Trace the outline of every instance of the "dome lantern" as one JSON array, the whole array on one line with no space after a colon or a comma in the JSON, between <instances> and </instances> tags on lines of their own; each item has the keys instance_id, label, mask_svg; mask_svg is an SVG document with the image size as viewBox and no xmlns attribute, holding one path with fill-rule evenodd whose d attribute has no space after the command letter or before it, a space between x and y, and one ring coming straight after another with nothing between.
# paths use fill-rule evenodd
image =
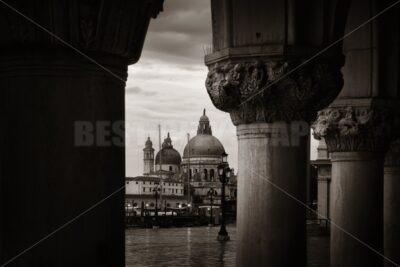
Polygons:
<instances>
[{"instance_id":1,"label":"dome lantern","mask_svg":"<svg viewBox=\"0 0 400 267\"><path fill-rule=\"evenodd\" d=\"M162 143L162 148L173 148L172 141L170 137L170 133L168 131L167 138L165 138L163 144Z\"/></svg>"},{"instance_id":2,"label":"dome lantern","mask_svg":"<svg viewBox=\"0 0 400 267\"><path fill-rule=\"evenodd\" d=\"M200 117L198 129L197 134L205 134L212 135L212 132L209 119L206 115L206 109L203 110L203 115Z\"/></svg>"}]
</instances>

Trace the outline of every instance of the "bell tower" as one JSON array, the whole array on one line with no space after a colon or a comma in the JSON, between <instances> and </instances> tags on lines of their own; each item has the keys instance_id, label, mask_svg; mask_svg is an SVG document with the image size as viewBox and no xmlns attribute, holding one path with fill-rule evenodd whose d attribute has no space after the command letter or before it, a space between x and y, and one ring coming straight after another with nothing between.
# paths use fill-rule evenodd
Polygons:
<instances>
[{"instance_id":1,"label":"bell tower","mask_svg":"<svg viewBox=\"0 0 400 267\"><path fill-rule=\"evenodd\" d=\"M144 156L143 161L144 159L144 169L143 173L146 174L150 174L154 172L154 150L152 142L150 139L150 137L149 136L145 144L145 148L143 150Z\"/></svg>"}]
</instances>

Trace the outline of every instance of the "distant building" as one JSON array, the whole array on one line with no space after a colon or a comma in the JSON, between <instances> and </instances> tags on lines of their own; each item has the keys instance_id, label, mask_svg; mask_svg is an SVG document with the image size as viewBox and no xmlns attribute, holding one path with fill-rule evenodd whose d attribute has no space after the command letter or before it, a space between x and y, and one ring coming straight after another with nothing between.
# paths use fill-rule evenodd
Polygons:
<instances>
[{"instance_id":1,"label":"distant building","mask_svg":"<svg viewBox=\"0 0 400 267\"><path fill-rule=\"evenodd\" d=\"M326 146L325 140L321 139L319 143L317 150L317 159L312 161L311 160L311 165L317 169L317 178L318 186L317 193L318 191L317 201L317 205L318 219L323 220L330 219L330 212L329 208L331 199L330 198L331 169L332 167L331 159Z\"/></svg>"},{"instance_id":2,"label":"distant building","mask_svg":"<svg viewBox=\"0 0 400 267\"><path fill-rule=\"evenodd\" d=\"M164 140L161 150L154 156L154 151L153 144L149 137L145 143L143 151L143 157L144 165L143 176L131 177L126 177L126 205L134 207L140 207L143 205L150 209L155 207L155 188L160 187L160 196L157 202L160 209L169 208L181 208L186 207L189 202L195 206L209 205L210 201L207 195L208 191L212 188L217 191L217 196L214 197L214 205L220 204L221 184L219 180L217 167L221 162L221 156L225 151L223 145L214 135L213 137L209 119L204 110L198 125L197 135L190 139L183 152L183 159L178 151L173 147L171 137L169 133ZM232 173L230 181L226 187L226 200L236 202L236 177ZM187 185L190 180L190 187Z\"/></svg>"},{"instance_id":3,"label":"distant building","mask_svg":"<svg viewBox=\"0 0 400 267\"><path fill-rule=\"evenodd\" d=\"M218 194L215 203L220 203L221 185L218 176L218 166L221 162L221 156L225 151L225 150L222 144L217 138L213 136L209 118L206 115L206 113L204 109L203 114L200 118L196 136L190 139L184 150L182 163L183 175L187 181L187 176L189 176L193 195L192 199L195 204L209 204L210 201L206 193L212 188L216 190ZM236 177L232 177L231 182L227 185L226 192L227 199L236 198Z\"/></svg>"},{"instance_id":4,"label":"distant building","mask_svg":"<svg viewBox=\"0 0 400 267\"><path fill-rule=\"evenodd\" d=\"M148 209L155 209L155 197L154 190L158 188L161 184L161 192L160 196L157 201L158 203L158 207L160 208L164 207L173 209L174 208L180 208L187 203L187 199L184 196L184 185L182 182L176 181L172 179L161 179L160 177L142 176L137 177L126 177L126 204L132 207L137 208L141 207L142 205Z\"/></svg>"},{"instance_id":5,"label":"distant building","mask_svg":"<svg viewBox=\"0 0 400 267\"><path fill-rule=\"evenodd\" d=\"M158 209L177 209L186 207L188 198L184 196L184 183L179 179L181 159L180 154L173 147L169 132L167 137L164 141L161 149L154 158L154 150L152 142L149 136L145 144L143 151L143 156L144 165L143 176L131 177L126 177L125 201L127 207L155 209L156 201L155 191L159 189L157 201Z\"/></svg>"}]
</instances>

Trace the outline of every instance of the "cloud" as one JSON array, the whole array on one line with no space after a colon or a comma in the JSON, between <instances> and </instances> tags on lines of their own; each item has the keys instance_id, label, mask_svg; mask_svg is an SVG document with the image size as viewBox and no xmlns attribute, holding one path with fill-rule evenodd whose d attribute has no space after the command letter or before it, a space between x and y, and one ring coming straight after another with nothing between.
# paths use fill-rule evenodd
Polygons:
<instances>
[{"instance_id":1,"label":"cloud","mask_svg":"<svg viewBox=\"0 0 400 267\"><path fill-rule=\"evenodd\" d=\"M210 1L204 0L171 0L164 3L164 11L159 15L157 19L151 22L146 39L142 58L154 58L167 60L172 59L176 62L189 63L194 64L203 65L203 60L204 54L203 47L211 44L212 37L211 28L211 14Z\"/></svg>"},{"instance_id":2,"label":"cloud","mask_svg":"<svg viewBox=\"0 0 400 267\"><path fill-rule=\"evenodd\" d=\"M149 96L153 96L157 95L157 92L153 91L144 91L144 90L137 86L133 86L131 87L127 87L125 90L125 94L128 95L136 95Z\"/></svg>"},{"instance_id":3,"label":"cloud","mask_svg":"<svg viewBox=\"0 0 400 267\"><path fill-rule=\"evenodd\" d=\"M125 93L128 94L137 94L142 92L142 89L141 88L137 86L132 86L134 87L128 87L125 89Z\"/></svg>"}]
</instances>

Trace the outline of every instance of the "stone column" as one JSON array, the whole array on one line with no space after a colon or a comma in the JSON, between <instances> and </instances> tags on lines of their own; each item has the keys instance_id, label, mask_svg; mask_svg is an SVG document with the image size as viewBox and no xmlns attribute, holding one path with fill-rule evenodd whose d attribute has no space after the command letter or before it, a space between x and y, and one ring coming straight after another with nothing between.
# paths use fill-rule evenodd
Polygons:
<instances>
[{"instance_id":1,"label":"stone column","mask_svg":"<svg viewBox=\"0 0 400 267\"><path fill-rule=\"evenodd\" d=\"M301 62L291 61L253 60L249 58L240 63L220 62L209 66L210 71L206 83L209 95L217 108L229 112L233 122L236 126L239 144L238 201L237 224L237 266L306 266L306 231L305 227L306 177L309 166L308 155L309 122L316 114L317 109L332 101L342 84L340 65L317 62L298 71L290 71Z\"/></svg>"},{"instance_id":2,"label":"stone column","mask_svg":"<svg viewBox=\"0 0 400 267\"><path fill-rule=\"evenodd\" d=\"M384 155L391 137L390 130L391 120L387 110L373 105L357 105L357 101L353 100L353 105L339 106L333 107L320 112L317 121L313 126L315 136L325 138L332 160L331 209L331 267L370 266L382 266L383 260L382 254L383 244L382 234L383 226L383 167Z\"/></svg>"},{"instance_id":3,"label":"stone column","mask_svg":"<svg viewBox=\"0 0 400 267\"><path fill-rule=\"evenodd\" d=\"M306 178L309 166L307 155L307 139L310 131L308 123L315 119L317 111L323 109L336 98L343 85L341 67L344 63L341 43L322 54L318 53L343 35L348 5L339 0L325 5L318 1L308 3L307 8L295 1L265 0L256 1L234 0L211 0L212 16L213 46L205 57L205 62L209 69L206 85L210 97L217 108L230 114L239 138L239 160L238 193L237 266L305 266L305 226Z\"/></svg>"},{"instance_id":4,"label":"stone column","mask_svg":"<svg viewBox=\"0 0 400 267\"><path fill-rule=\"evenodd\" d=\"M305 214L305 208L300 202L305 203L308 145L307 134L299 137L296 145L289 145L286 127L290 127L290 124L285 124L280 128L271 123L253 123L237 125L237 132L239 144L239 154L237 228L237 260L238 266L305 266L306 245L305 226L306 219Z\"/></svg>"},{"instance_id":5,"label":"stone column","mask_svg":"<svg viewBox=\"0 0 400 267\"><path fill-rule=\"evenodd\" d=\"M117 0L112 2L108 1L58 1L51 4L47 1L12 1L13 6L55 35L49 34L0 3L0 33L2 37L0 53L0 117L2 126L0 136L0 265L17 266L124 266L124 201L125 169L124 126L124 90L128 64L134 64L139 58L150 17L156 15L160 8L159 1L140 0L131 2Z\"/></svg>"},{"instance_id":6,"label":"stone column","mask_svg":"<svg viewBox=\"0 0 400 267\"><path fill-rule=\"evenodd\" d=\"M400 192L400 144L398 140L392 144L390 149L386 156L384 171L384 255L391 261L385 260L385 267L392 267L396 266L393 262L400 264L400 256L399 252L400 246Z\"/></svg>"}]
</instances>

